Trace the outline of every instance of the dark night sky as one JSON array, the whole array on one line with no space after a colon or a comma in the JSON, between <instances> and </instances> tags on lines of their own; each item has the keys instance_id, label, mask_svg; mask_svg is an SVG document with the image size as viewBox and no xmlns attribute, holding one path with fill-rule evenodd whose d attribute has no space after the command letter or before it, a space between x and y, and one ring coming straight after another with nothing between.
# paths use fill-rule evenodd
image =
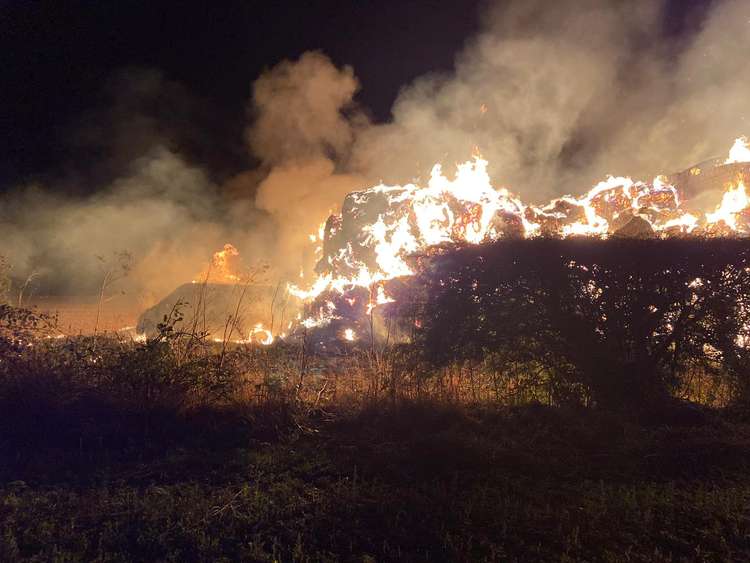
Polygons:
<instances>
[{"instance_id":1,"label":"dark night sky","mask_svg":"<svg viewBox=\"0 0 750 563\"><path fill-rule=\"evenodd\" d=\"M386 120L399 88L426 72L451 70L455 55L480 26L483 0L441 1L414 0L284 1L261 2L233 0L216 3L185 0L53 1L5 1L0 4L0 56L3 79L0 91L0 191L25 180L80 175L98 152L74 133L88 122L107 121L97 109L106 108L113 94L105 86L124 67L158 68L168 80L178 83L190 100L187 109L175 110L175 121L188 121L195 131L186 150L208 165L214 175L223 177L250 164L241 140L251 83L264 68L312 49L322 49L337 65L351 64L363 87L356 100L378 121ZM708 0L673 0L665 22L665 33L679 36L697 24Z\"/></svg>"}]
</instances>

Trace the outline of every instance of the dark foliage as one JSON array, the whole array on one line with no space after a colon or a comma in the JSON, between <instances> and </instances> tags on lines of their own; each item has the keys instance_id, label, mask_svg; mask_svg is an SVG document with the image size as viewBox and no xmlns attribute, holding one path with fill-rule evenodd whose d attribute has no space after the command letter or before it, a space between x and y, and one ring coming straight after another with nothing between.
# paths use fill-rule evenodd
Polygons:
<instances>
[{"instance_id":1,"label":"dark foliage","mask_svg":"<svg viewBox=\"0 0 750 563\"><path fill-rule=\"evenodd\" d=\"M185 436L152 455L90 456L88 450L66 458L55 451L46 457L47 465L0 473L0 561L677 561L742 561L750 555L748 426L717 421L703 427L651 429L630 425L607 413L536 406L507 409L470 408L433 402L387 402L339 416L334 422L317 421L315 433L266 441L218 441L207 448ZM0 471L8 459L0 457Z\"/></svg>"},{"instance_id":2,"label":"dark foliage","mask_svg":"<svg viewBox=\"0 0 750 563\"><path fill-rule=\"evenodd\" d=\"M715 377L723 377L739 401L750 399L750 350L744 345L750 325L750 242L732 239L608 240L543 240L504 241L454 250L435 257L422 280L427 290L419 337L432 361L444 365L456 360L480 361L498 355L506 369L519 364L528 370L544 374L556 402L587 402L606 407L642 409L662 405L685 377L697 370Z\"/></svg>"},{"instance_id":3,"label":"dark foliage","mask_svg":"<svg viewBox=\"0 0 750 563\"><path fill-rule=\"evenodd\" d=\"M484 360L481 365L433 368L412 344L351 343L332 356L314 356L304 343L283 342L270 347L232 346L174 328L178 311L159 324L158 335L142 343L109 336L57 338L45 319L29 311L7 308L0 317L0 536L0 561L340 561L517 561L604 560L612 561L745 560L750 552L748 425L710 408L699 425L645 426L611 411L529 404L540 397L527 394L524 407L503 407L505 379L494 379L494 371L508 369L502 346L454 356ZM569 381L550 379L557 397L572 396L589 392L571 376ZM414 287L415 298L426 288Z\"/></svg>"}]
</instances>

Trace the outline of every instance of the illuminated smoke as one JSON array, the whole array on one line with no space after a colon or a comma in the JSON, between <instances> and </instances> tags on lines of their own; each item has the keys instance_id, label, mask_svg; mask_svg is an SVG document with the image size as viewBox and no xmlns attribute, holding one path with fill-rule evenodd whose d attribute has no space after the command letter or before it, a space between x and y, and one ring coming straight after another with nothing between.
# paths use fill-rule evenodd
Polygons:
<instances>
[{"instance_id":1,"label":"illuminated smoke","mask_svg":"<svg viewBox=\"0 0 750 563\"><path fill-rule=\"evenodd\" d=\"M435 162L450 176L457 163L469 161L477 146L488 164L481 184L508 190L507 196L466 195L463 200L492 197L527 229L554 214L583 211L581 217L569 223L571 232L600 231L616 221L582 205L579 199L608 175L645 179L681 170L710 157L726 154L726 143L747 131L750 61L749 4L743 0L714 1L697 31L674 40L663 33L664 2L648 0L630 2L517 0L490 4L482 15L484 28L456 58L455 70L406 84L394 104L390 123L370 124L355 104L359 83L351 67L337 68L324 54L313 52L271 68L255 81L245 139L258 166L219 183L189 151L176 151L157 119L145 117L130 93L124 102L112 102L117 126L106 142L119 165L117 178L89 186L92 196L62 196L61 186L20 186L0 201L1 254L8 255L18 277L40 269L57 292L91 292L100 274L96 256L127 248L137 260L126 289L158 299L205 268L214 252L230 241L250 265L261 259L272 263L271 280L292 280L307 290L317 279L311 268L319 257L308 239L331 212L339 213L346 194L381 185L427 185ZM361 235L377 241L369 274L353 267L347 277L364 285L376 270L410 268L401 255L417 235L402 222L389 224L384 216ZM471 216L464 238L471 242L498 228L485 213ZM725 205L721 193L707 194L701 209L732 210L741 194L740 187ZM175 87L152 75L139 79L132 91L154 93ZM685 215L674 217L661 213L657 227L690 230L696 225ZM419 236L437 241L446 235L429 217L419 228ZM433 206L433 196L427 191L414 201L416 208ZM573 196L546 208L544 203L565 193ZM669 204L670 190L665 186L657 192ZM631 209L640 188L633 183ZM126 91L127 80L113 88ZM696 202L702 194L685 194ZM536 215L521 211L536 206Z\"/></svg>"}]
</instances>

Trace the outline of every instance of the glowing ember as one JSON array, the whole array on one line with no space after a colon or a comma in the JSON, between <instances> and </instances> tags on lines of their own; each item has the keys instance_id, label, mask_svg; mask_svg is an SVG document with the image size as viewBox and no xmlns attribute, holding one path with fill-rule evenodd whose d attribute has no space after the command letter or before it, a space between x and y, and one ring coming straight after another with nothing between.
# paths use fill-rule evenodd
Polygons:
<instances>
[{"instance_id":1,"label":"glowing ember","mask_svg":"<svg viewBox=\"0 0 750 563\"><path fill-rule=\"evenodd\" d=\"M261 323L257 323L254 327L250 333L248 341L257 343L261 344L265 346L271 345L274 341L274 337L271 331L265 328Z\"/></svg>"}]
</instances>

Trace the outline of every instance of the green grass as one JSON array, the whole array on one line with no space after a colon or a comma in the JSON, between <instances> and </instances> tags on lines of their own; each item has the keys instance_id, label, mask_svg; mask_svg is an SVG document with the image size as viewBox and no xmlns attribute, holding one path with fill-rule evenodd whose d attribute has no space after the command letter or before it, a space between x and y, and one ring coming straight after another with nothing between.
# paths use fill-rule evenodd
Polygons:
<instances>
[{"instance_id":1,"label":"green grass","mask_svg":"<svg viewBox=\"0 0 750 563\"><path fill-rule=\"evenodd\" d=\"M215 426L202 434L121 449L84 445L78 448L25 452L0 465L0 561L94 561L458 561L467 560L512 561L737 561L750 559L750 427L712 415L704 425L689 427L641 427L600 414L530 406L522 408L458 407L432 403L383 404L345 411L314 412L268 437L251 426Z\"/></svg>"}]
</instances>

